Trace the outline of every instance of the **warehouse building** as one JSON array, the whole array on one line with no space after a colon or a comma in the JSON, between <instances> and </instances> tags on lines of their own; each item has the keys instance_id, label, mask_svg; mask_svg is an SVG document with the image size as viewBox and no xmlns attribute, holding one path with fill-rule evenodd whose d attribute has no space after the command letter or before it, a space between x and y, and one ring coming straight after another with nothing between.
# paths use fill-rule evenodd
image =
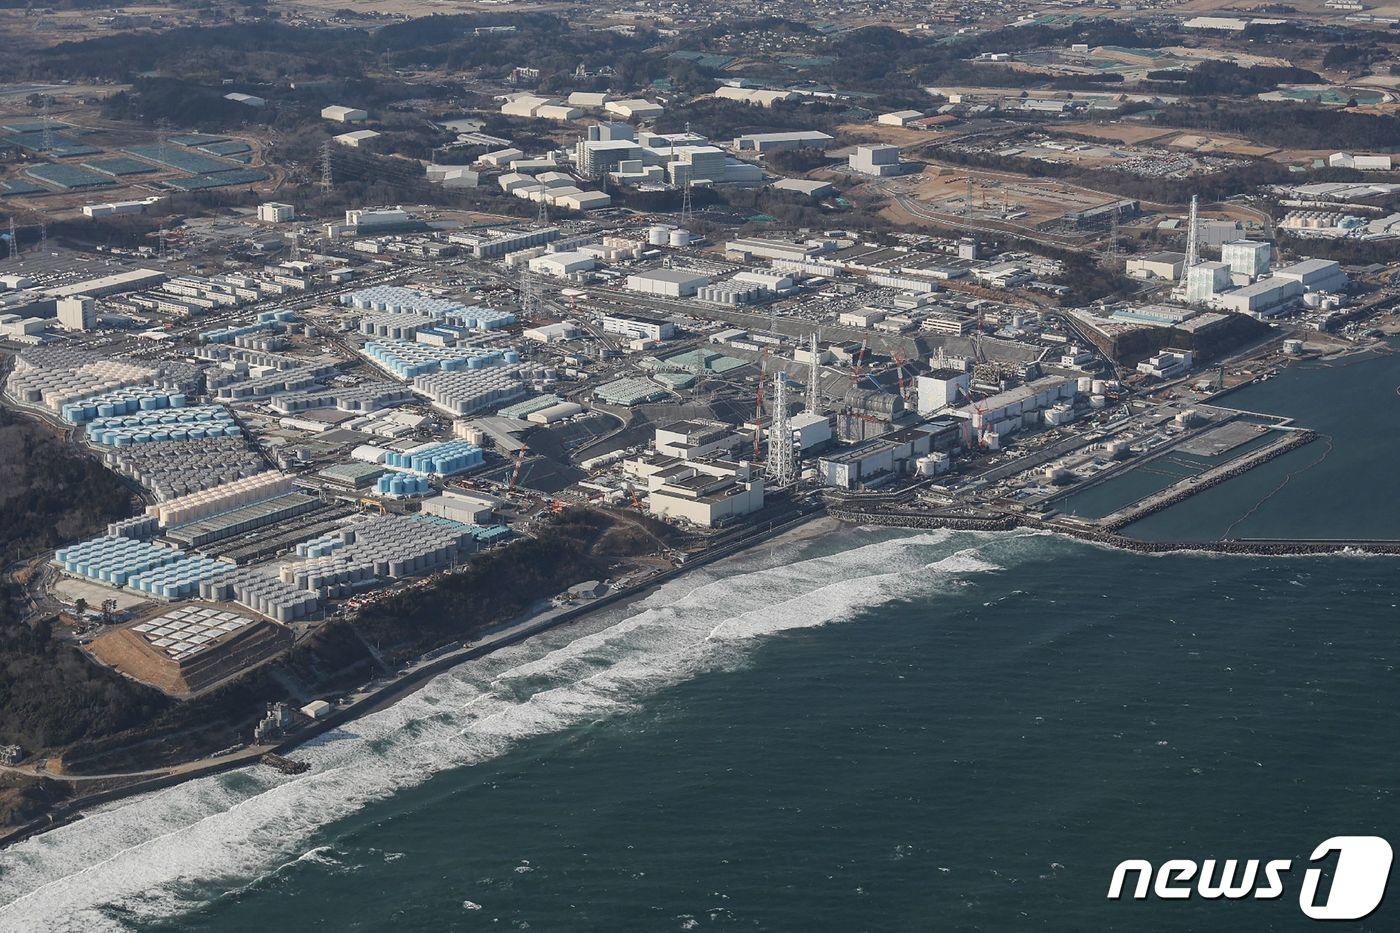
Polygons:
<instances>
[{"instance_id":1,"label":"warehouse building","mask_svg":"<svg viewBox=\"0 0 1400 933\"><path fill-rule=\"evenodd\" d=\"M710 283L710 276L694 270L670 268L660 268L629 275L626 281L626 286L629 290L672 298L694 297L699 288Z\"/></svg>"},{"instance_id":2,"label":"warehouse building","mask_svg":"<svg viewBox=\"0 0 1400 933\"><path fill-rule=\"evenodd\" d=\"M834 141L834 136L818 131L790 131L782 132L747 134L734 138L732 146L737 152L750 151L761 155L773 152L806 148L821 148Z\"/></svg>"},{"instance_id":3,"label":"warehouse building","mask_svg":"<svg viewBox=\"0 0 1400 933\"><path fill-rule=\"evenodd\" d=\"M322 118L336 122L345 123L353 123L364 122L369 118L366 110L337 105L324 107L321 113Z\"/></svg>"},{"instance_id":4,"label":"warehouse building","mask_svg":"<svg viewBox=\"0 0 1400 933\"><path fill-rule=\"evenodd\" d=\"M470 525L484 525L490 522L494 511L500 505L500 500L487 494L462 489L455 487L445 487L441 494L422 500L421 514L440 517Z\"/></svg>"}]
</instances>

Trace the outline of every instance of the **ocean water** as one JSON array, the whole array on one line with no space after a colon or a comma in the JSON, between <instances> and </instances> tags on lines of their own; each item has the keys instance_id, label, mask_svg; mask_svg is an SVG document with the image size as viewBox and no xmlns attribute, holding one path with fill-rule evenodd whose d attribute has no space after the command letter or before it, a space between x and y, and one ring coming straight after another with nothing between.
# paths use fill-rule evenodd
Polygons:
<instances>
[{"instance_id":1,"label":"ocean water","mask_svg":"<svg viewBox=\"0 0 1400 933\"><path fill-rule=\"evenodd\" d=\"M1232 903L1107 902L1112 866L1128 857L1303 858L1328 836L1395 830L1400 717L1393 698L1400 580L1390 560L1352 557L1274 559L1136 555L1049 536L847 529L754 553L672 583L642 604L446 674L412 697L303 749L313 771L291 778L261 768L202 780L116 805L0 854L0 930L734 930L1295 929L1303 920L1293 900ZM1383 907L1363 929L1394 929L1396 909Z\"/></svg>"},{"instance_id":2,"label":"ocean water","mask_svg":"<svg viewBox=\"0 0 1400 933\"><path fill-rule=\"evenodd\" d=\"M818 532L687 574L642 601L450 671L405 700L298 750L312 771L291 778L260 767L202 780L106 807L75 823L0 852L0 931L560 930L565 931L1304 930L1295 875L1279 901L1107 901L1113 866L1127 858L1293 859L1299 876L1314 845L1336 834L1399 837L1400 711L1393 699L1400 648L1400 580L1395 559L1354 556L1272 559L1198 554L1138 555L1044 534L985 534L823 526ZM1229 398L1232 404L1294 415L1332 440L1303 449L1316 466L1229 482L1139 524L1139 534L1235 533L1394 536L1400 524L1395 475L1400 358L1381 357L1344 367L1301 367ZM1400 929L1400 908L1389 902L1354 930Z\"/></svg>"},{"instance_id":3,"label":"ocean water","mask_svg":"<svg viewBox=\"0 0 1400 933\"><path fill-rule=\"evenodd\" d=\"M1272 379L1226 394L1220 404L1248 411L1287 416L1322 435L1320 439L1126 527L1127 535L1147 540L1211 540L1223 537L1246 538L1302 537L1356 539L1391 539L1400 537L1400 497L1397 493L1395 463L1400 451L1400 351L1356 357L1333 362L1311 362L1290 366Z\"/></svg>"}]
</instances>

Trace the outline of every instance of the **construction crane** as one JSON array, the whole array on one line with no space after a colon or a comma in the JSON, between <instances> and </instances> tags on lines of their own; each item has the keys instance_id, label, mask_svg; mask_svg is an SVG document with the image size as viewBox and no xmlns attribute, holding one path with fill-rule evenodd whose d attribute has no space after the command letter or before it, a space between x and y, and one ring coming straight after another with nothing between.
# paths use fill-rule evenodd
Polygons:
<instances>
[{"instance_id":1,"label":"construction crane","mask_svg":"<svg viewBox=\"0 0 1400 933\"><path fill-rule=\"evenodd\" d=\"M507 486L507 493L512 493L515 489L522 469L525 456L528 448L524 444L517 450L515 462Z\"/></svg>"},{"instance_id":2,"label":"construction crane","mask_svg":"<svg viewBox=\"0 0 1400 933\"><path fill-rule=\"evenodd\" d=\"M760 373L756 393L756 397L753 438L753 461L758 462L760 455L762 433L761 424L763 414L764 392L764 385L767 373L768 352L765 348L761 355L760 362Z\"/></svg>"},{"instance_id":3,"label":"construction crane","mask_svg":"<svg viewBox=\"0 0 1400 933\"><path fill-rule=\"evenodd\" d=\"M868 339L863 339L860 349L852 360L851 379L852 389L858 385L864 360L867 352L868 344Z\"/></svg>"}]
</instances>

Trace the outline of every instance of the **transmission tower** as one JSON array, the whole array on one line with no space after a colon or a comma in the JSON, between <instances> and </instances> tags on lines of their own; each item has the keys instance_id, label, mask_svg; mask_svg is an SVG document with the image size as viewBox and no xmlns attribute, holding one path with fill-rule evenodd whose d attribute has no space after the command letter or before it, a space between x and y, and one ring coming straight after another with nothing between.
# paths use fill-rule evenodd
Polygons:
<instances>
[{"instance_id":1,"label":"transmission tower","mask_svg":"<svg viewBox=\"0 0 1400 933\"><path fill-rule=\"evenodd\" d=\"M966 216L971 216L973 211L974 191L974 180L970 173L969 173L966 179L966 186L964 212Z\"/></svg>"},{"instance_id":2,"label":"transmission tower","mask_svg":"<svg viewBox=\"0 0 1400 933\"><path fill-rule=\"evenodd\" d=\"M530 319L536 316L540 310L540 302L535 280L527 265L522 265L520 281L520 301L522 317Z\"/></svg>"},{"instance_id":3,"label":"transmission tower","mask_svg":"<svg viewBox=\"0 0 1400 933\"><path fill-rule=\"evenodd\" d=\"M820 414L820 363L818 353L818 338L816 332L812 332L809 339L809 363L810 367L807 391L807 399L806 403L807 411L812 414Z\"/></svg>"},{"instance_id":4,"label":"transmission tower","mask_svg":"<svg viewBox=\"0 0 1400 933\"><path fill-rule=\"evenodd\" d=\"M1198 222L1198 197L1193 195L1189 208L1186 253L1181 280L1181 285L1186 286L1190 269L1199 263Z\"/></svg>"},{"instance_id":5,"label":"transmission tower","mask_svg":"<svg viewBox=\"0 0 1400 933\"><path fill-rule=\"evenodd\" d=\"M17 235L15 219L12 213L9 219L9 258L16 258L19 254L19 243Z\"/></svg>"},{"instance_id":6,"label":"transmission tower","mask_svg":"<svg viewBox=\"0 0 1400 933\"><path fill-rule=\"evenodd\" d=\"M539 209L537 215L537 222L542 226L547 225L549 221L548 202L542 198L539 205Z\"/></svg>"},{"instance_id":7,"label":"transmission tower","mask_svg":"<svg viewBox=\"0 0 1400 933\"><path fill-rule=\"evenodd\" d=\"M793 435L787 408L787 374L780 370L774 374L773 387L773 397L768 439L768 450L766 474L775 485L781 486L790 484L795 480L796 468Z\"/></svg>"},{"instance_id":8,"label":"transmission tower","mask_svg":"<svg viewBox=\"0 0 1400 933\"><path fill-rule=\"evenodd\" d=\"M1109 255L1113 260L1117 260L1120 252L1119 247L1119 216L1116 208L1110 215L1109 222Z\"/></svg>"},{"instance_id":9,"label":"transmission tower","mask_svg":"<svg viewBox=\"0 0 1400 933\"><path fill-rule=\"evenodd\" d=\"M691 180L688 171L687 176L683 190L680 217L680 222L683 227L687 227L691 223L692 205L692 191Z\"/></svg>"},{"instance_id":10,"label":"transmission tower","mask_svg":"<svg viewBox=\"0 0 1400 933\"><path fill-rule=\"evenodd\" d=\"M323 191L328 193L332 190L334 182L333 176L331 142L329 139L322 143L320 156L321 166L321 179L320 183Z\"/></svg>"},{"instance_id":11,"label":"transmission tower","mask_svg":"<svg viewBox=\"0 0 1400 933\"><path fill-rule=\"evenodd\" d=\"M51 98L46 95L43 100L42 131L42 143L43 151L47 154L51 152L53 147L51 124Z\"/></svg>"}]
</instances>

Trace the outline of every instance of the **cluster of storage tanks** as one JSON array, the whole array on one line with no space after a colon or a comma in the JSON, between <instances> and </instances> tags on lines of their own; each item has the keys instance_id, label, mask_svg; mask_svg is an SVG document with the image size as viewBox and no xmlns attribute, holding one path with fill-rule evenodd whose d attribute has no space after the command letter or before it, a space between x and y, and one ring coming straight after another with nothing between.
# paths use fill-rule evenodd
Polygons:
<instances>
[{"instance_id":1,"label":"cluster of storage tanks","mask_svg":"<svg viewBox=\"0 0 1400 933\"><path fill-rule=\"evenodd\" d=\"M418 376L441 371L481 370L504 363L515 364L521 361L518 352L511 349L498 349L434 346L398 340L367 341L362 352L377 365L401 379L408 380Z\"/></svg>"},{"instance_id":2,"label":"cluster of storage tanks","mask_svg":"<svg viewBox=\"0 0 1400 933\"><path fill-rule=\"evenodd\" d=\"M85 424L96 419L103 419L143 412L185 407L187 400L185 394L151 386L132 386L113 390L62 405L60 412L62 419L73 424Z\"/></svg>"},{"instance_id":3,"label":"cluster of storage tanks","mask_svg":"<svg viewBox=\"0 0 1400 933\"><path fill-rule=\"evenodd\" d=\"M508 327L516 322L516 316L512 313L482 306L472 306L464 311L458 312L451 312L447 315L448 319L472 330L481 331L488 331Z\"/></svg>"},{"instance_id":4,"label":"cluster of storage tanks","mask_svg":"<svg viewBox=\"0 0 1400 933\"><path fill-rule=\"evenodd\" d=\"M680 248L691 245L693 237L690 231L667 224L656 224L649 227L647 233L647 241L650 246Z\"/></svg>"},{"instance_id":5,"label":"cluster of storage tanks","mask_svg":"<svg viewBox=\"0 0 1400 933\"><path fill-rule=\"evenodd\" d=\"M442 317L452 313L467 312L468 308L456 301L440 298L400 286L381 285L354 291L341 296L339 300L341 304L360 309L379 312L421 314L436 317Z\"/></svg>"},{"instance_id":6,"label":"cluster of storage tanks","mask_svg":"<svg viewBox=\"0 0 1400 933\"><path fill-rule=\"evenodd\" d=\"M85 363L74 368L45 367L25 362L22 356L8 379L10 392L18 399L29 404L41 404L54 413L60 413L66 403L117 389L149 383L155 374L152 369L116 360L102 360Z\"/></svg>"},{"instance_id":7,"label":"cluster of storage tanks","mask_svg":"<svg viewBox=\"0 0 1400 933\"><path fill-rule=\"evenodd\" d=\"M520 398L528 391L514 367L495 367L490 369L467 372L442 372L419 376L413 380L413 388L442 409L456 415L466 415L487 409L498 408Z\"/></svg>"},{"instance_id":8,"label":"cluster of storage tanks","mask_svg":"<svg viewBox=\"0 0 1400 933\"><path fill-rule=\"evenodd\" d=\"M319 608L320 598L317 593L294 587L273 576L250 568L239 568L228 574L200 582L201 599L216 601L233 601L280 623L285 624L308 617Z\"/></svg>"},{"instance_id":9,"label":"cluster of storage tanks","mask_svg":"<svg viewBox=\"0 0 1400 933\"><path fill-rule=\"evenodd\" d=\"M107 527L107 537L123 537L141 540L155 535L159 529L158 522L155 516L142 514L110 523Z\"/></svg>"},{"instance_id":10,"label":"cluster of storage tanks","mask_svg":"<svg viewBox=\"0 0 1400 933\"><path fill-rule=\"evenodd\" d=\"M165 441L200 440L222 437L235 437L243 433L225 407L215 405L180 409L179 413L156 414L152 413L99 418L87 424L87 435L90 442L102 446L124 447L132 445Z\"/></svg>"},{"instance_id":11,"label":"cluster of storage tanks","mask_svg":"<svg viewBox=\"0 0 1400 933\"><path fill-rule=\"evenodd\" d=\"M130 578L145 571L180 559L184 555L181 551L126 537L112 537L104 536L55 550L54 562L66 573L115 586L125 586Z\"/></svg>"},{"instance_id":12,"label":"cluster of storage tanks","mask_svg":"<svg viewBox=\"0 0 1400 933\"><path fill-rule=\"evenodd\" d=\"M484 454L479 446L463 440L452 440L426 444L406 452L388 451L383 464L391 468L438 475L453 475L481 465L484 461ZM380 480L395 478L411 479L400 474L392 474Z\"/></svg>"},{"instance_id":13,"label":"cluster of storage tanks","mask_svg":"<svg viewBox=\"0 0 1400 933\"><path fill-rule=\"evenodd\" d=\"M354 541L354 529L346 529L342 531L330 532L309 540L296 544L295 555L300 558L316 558L326 556Z\"/></svg>"},{"instance_id":14,"label":"cluster of storage tanks","mask_svg":"<svg viewBox=\"0 0 1400 933\"><path fill-rule=\"evenodd\" d=\"M288 310L261 312L253 323L216 329L201 333L198 338L205 343L232 343L236 338L256 333L278 329L283 324L295 320L296 312Z\"/></svg>"},{"instance_id":15,"label":"cluster of storage tanks","mask_svg":"<svg viewBox=\"0 0 1400 933\"><path fill-rule=\"evenodd\" d=\"M412 496L425 494L431 490L431 485L426 477L405 473L396 473L381 475L376 482L376 492L382 495L397 496Z\"/></svg>"},{"instance_id":16,"label":"cluster of storage tanks","mask_svg":"<svg viewBox=\"0 0 1400 933\"><path fill-rule=\"evenodd\" d=\"M191 441L154 443L141 445L108 448L101 457L108 467L134 480L152 492L158 501L165 501L265 471L266 465L262 458L239 439L227 437Z\"/></svg>"},{"instance_id":17,"label":"cluster of storage tanks","mask_svg":"<svg viewBox=\"0 0 1400 933\"><path fill-rule=\"evenodd\" d=\"M271 498L292 490L292 478L277 471L266 471L170 500L161 504L148 506L147 513L156 515L163 527L170 528Z\"/></svg>"},{"instance_id":18,"label":"cluster of storage tanks","mask_svg":"<svg viewBox=\"0 0 1400 933\"><path fill-rule=\"evenodd\" d=\"M151 596L167 599L181 599L188 598L198 593L202 584L226 575L235 569L234 565L223 561L192 555L142 572L128 578L126 587Z\"/></svg>"},{"instance_id":19,"label":"cluster of storage tanks","mask_svg":"<svg viewBox=\"0 0 1400 933\"><path fill-rule=\"evenodd\" d=\"M336 532L343 544L320 556L284 565L279 573L281 582L329 596L346 595L375 579L397 578L428 573L455 564L470 536L467 530L408 516L380 516ZM324 542L316 550L326 550Z\"/></svg>"}]
</instances>

